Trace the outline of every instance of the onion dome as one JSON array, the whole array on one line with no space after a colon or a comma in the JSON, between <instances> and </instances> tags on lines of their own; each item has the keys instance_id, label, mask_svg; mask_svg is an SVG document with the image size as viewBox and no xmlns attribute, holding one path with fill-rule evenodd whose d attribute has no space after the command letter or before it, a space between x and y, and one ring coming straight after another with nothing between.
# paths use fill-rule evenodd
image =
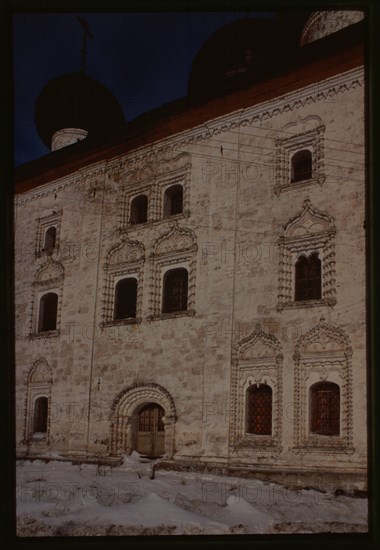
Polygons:
<instances>
[{"instance_id":1,"label":"onion dome","mask_svg":"<svg viewBox=\"0 0 380 550\"><path fill-rule=\"evenodd\" d=\"M38 133L41 139L48 148L54 150L76 142L86 137L103 136L120 130L125 127L125 120L121 106L110 91L97 81L93 79L83 72L64 74L52 80L42 89L37 99L35 110L35 121Z\"/></svg>"},{"instance_id":2,"label":"onion dome","mask_svg":"<svg viewBox=\"0 0 380 550\"><path fill-rule=\"evenodd\" d=\"M218 90L220 86L224 86L237 77L245 74L274 61L278 52L278 42L272 38L276 35L276 25L272 20L263 18L246 18L231 23L223 27L216 32L207 40L194 59L189 79L188 91L190 95L212 90Z\"/></svg>"},{"instance_id":3,"label":"onion dome","mask_svg":"<svg viewBox=\"0 0 380 550\"><path fill-rule=\"evenodd\" d=\"M302 32L300 44L302 46L318 40L324 37L334 33L342 29L358 22L364 19L364 13L361 11L326 11L314 11L307 21Z\"/></svg>"}]
</instances>

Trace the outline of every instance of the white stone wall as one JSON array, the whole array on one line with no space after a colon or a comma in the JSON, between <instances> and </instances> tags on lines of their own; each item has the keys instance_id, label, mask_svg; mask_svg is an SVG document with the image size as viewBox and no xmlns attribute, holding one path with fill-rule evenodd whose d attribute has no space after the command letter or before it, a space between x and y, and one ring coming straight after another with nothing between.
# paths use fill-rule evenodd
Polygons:
<instances>
[{"instance_id":1,"label":"white stone wall","mask_svg":"<svg viewBox=\"0 0 380 550\"><path fill-rule=\"evenodd\" d=\"M174 458L235 465L240 464L362 472L366 464L366 370L365 243L364 96L363 75L360 69L219 120L131 154L103 163L18 196L16 210L16 370L17 438L19 453L55 451L107 456L115 446L121 452L123 423L129 421L117 412L122 392L134 384L157 385L167 391L175 404L175 418L167 418L168 451ZM353 351L346 368L351 371L349 404L342 399L342 410L351 409L352 441L334 449L297 447L296 419L306 415L295 395L295 350L304 335L321 323L339 329L347 338ZM313 208L332 217L335 226L336 304L278 308L279 266L279 242L285 224L301 212L307 199ZM234 384L242 391L236 360L238 345L243 339L262 332L280 348L279 367L271 370L276 398L280 397L276 428L277 439L273 444L233 446L233 440L239 429L231 412L236 404ZM59 333L45 338L32 336L32 306L37 290L33 283L38 269L47 259L35 257L39 219L55 213L60 216L59 249L52 257L64 267L61 304ZM133 324L104 324L103 309L107 301L107 258L110 250L126 240L143 244L144 256L137 271L142 286L140 322ZM324 129L322 154L324 181L276 190L276 166L278 162L278 141L323 125ZM28 373L38 358L44 358L52 371L50 441L24 443ZM167 265L193 265L194 314L152 319L160 292L160 279L152 276ZM174 220L162 220L159 197L168 181L185 181L185 212ZM140 191L149 190L151 207L146 225L129 227L123 219L123 202ZM266 361L264 346L255 349L246 370L248 381ZM158 257L153 255L158 239L169 233L174 236L168 245L168 257ZM193 248L179 251L186 241L185 234L194 236ZM146 395L162 395L155 385ZM328 369L327 376L336 377L339 370ZM324 366L319 366L312 376L320 377ZM327 353L315 345L323 360Z\"/></svg>"}]
</instances>

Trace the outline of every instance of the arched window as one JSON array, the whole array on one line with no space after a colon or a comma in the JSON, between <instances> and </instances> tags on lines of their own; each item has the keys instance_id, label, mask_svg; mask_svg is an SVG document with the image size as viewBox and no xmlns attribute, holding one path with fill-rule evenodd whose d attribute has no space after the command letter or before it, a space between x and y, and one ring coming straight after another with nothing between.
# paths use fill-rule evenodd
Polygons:
<instances>
[{"instance_id":1,"label":"arched window","mask_svg":"<svg viewBox=\"0 0 380 550\"><path fill-rule=\"evenodd\" d=\"M178 214L182 213L183 209L183 187L179 184L175 184L165 190L164 197L164 217L169 217Z\"/></svg>"},{"instance_id":2,"label":"arched window","mask_svg":"<svg viewBox=\"0 0 380 550\"><path fill-rule=\"evenodd\" d=\"M34 406L33 421L33 434L38 433L47 433L48 417L48 397L40 397L35 400Z\"/></svg>"},{"instance_id":3,"label":"arched window","mask_svg":"<svg viewBox=\"0 0 380 550\"><path fill-rule=\"evenodd\" d=\"M247 433L258 435L272 435L272 390L270 386L266 384L260 384L258 387L255 385L249 387L247 391L246 428Z\"/></svg>"},{"instance_id":4,"label":"arched window","mask_svg":"<svg viewBox=\"0 0 380 550\"><path fill-rule=\"evenodd\" d=\"M52 226L53 227L49 227L45 234L44 243L44 251L47 252L52 252L55 246L56 240L56 227Z\"/></svg>"},{"instance_id":5,"label":"arched window","mask_svg":"<svg viewBox=\"0 0 380 550\"><path fill-rule=\"evenodd\" d=\"M139 195L132 200L131 204L130 219L130 223L134 225L144 223L147 221L148 199L146 195Z\"/></svg>"},{"instance_id":6,"label":"arched window","mask_svg":"<svg viewBox=\"0 0 380 550\"><path fill-rule=\"evenodd\" d=\"M318 382L311 386L310 391L310 429L311 433L322 435L340 435L340 389L337 384L330 382Z\"/></svg>"},{"instance_id":7,"label":"arched window","mask_svg":"<svg viewBox=\"0 0 380 550\"><path fill-rule=\"evenodd\" d=\"M116 284L115 291L114 314L114 320L117 320L136 317L137 289L137 280L134 278L126 278L121 280Z\"/></svg>"},{"instance_id":8,"label":"arched window","mask_svg":"<svg viewBox=\"0 0 380 550\"><path fill-rule=\"evenodd\" d=\"M58 296L56 293L52 292L45 294L41 297L39 305L38 332L43 332L52 330L56 330L57 326L57 318Z\"/></svg>"},{"instance_id":9,"label":"arched window","mask_svg":"<svg viewBox=\"0 0 380 550\"><path fill-rule=\"evenodd\" d=\"M293 183L309 179L312 177L312 153L307 149L296 152L291 159L291 183Z\"/></svg>"},{"instance_id":10,"label":"arched window","mask_svg":"<svg viewBox=\"0 0 380 550\"><path fill-rule=\"evenodd\" d=\"M165 313L187 310L188 278L188 271L184 268L178 268L167 271L164 276L163 283L163 306L162 311Z\"/></svg>"},{"instance_id":11,"label":"arched window","mask_svg":"<svg viewBox=\"0 0 380 550\"><path fill-rule=\"evenodd\" d=\"M316 300L321 298L321 261L318 257L318 253L314 252L308 257L301 255L298 259L295 266L295 301Z\"/></svg>"}]
</instances>

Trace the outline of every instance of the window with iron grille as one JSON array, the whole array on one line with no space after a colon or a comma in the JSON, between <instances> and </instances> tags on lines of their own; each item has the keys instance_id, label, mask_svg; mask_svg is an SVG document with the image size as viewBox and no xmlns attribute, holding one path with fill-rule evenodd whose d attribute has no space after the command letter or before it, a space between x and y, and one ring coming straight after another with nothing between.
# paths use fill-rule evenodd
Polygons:
<instances>
[{"instance_id":1,"label":"window with iron grille","mask_svg":"<svg viewBox=\"0 0 380 550\"><path fill-rule=\"evenodd\" d=\"M183 311L187 309L188 287L188 271L184 268L178 268L167 271L164 276L163 283L163 302L162 313L169 313L179 311Z\"/></svg>"},{"instance_id":2,"label":"window with iron grille","mask_svg":"<svg viewBox=\"0 0 380 550\"><path fill-rule=\"evenodd\" d=\"M183 188L181 184L176 184L166 189L164 196L164 217L169 217L178 214L182 213L183 209Z\"/></svg>"},{"instance_id":3,"label":"window with iron grille","mask_svg":"<svg viewBox=\"0 0 380 550\"><path fill-rule=\"evenodd\" d=\"M34 404L33 429L33 433L47 433L48 413L48 397L39 397Z\"/></svg>"},{"instance_id":4,"label":"window with iron grille","mask_svg":"<svg viewBox=\"0 0 380 550\"><path fill-rule=\"evenodd\" d=\"M133 225L139 224L147 222L148 199L146 195L139 195L133 199L131 203L130 218L130 223Z\"/></svg>"},{"instance_id":5,"label":"window with iron grille","mask_svg":"<svg viewBox=\"0 0 380 550\"><path fill-rule=\"evenodd\" d=\"M247 433L258 435L272 435L272 390L270 386L266 384L261 384L258 386L251 386L247 391Z\"/></svg>"},{"instance_id":6,"label":"window with iron grille","mask_svg":"<svg viewBox=\"0 0 380 550\"><path fill-rule=\"evenodd\" d=\"M310 387L310 393L311 410L310 429L311 433L322 435L340 435L340 389L337 384L330 382L319 382Z\"/></svg>"},{"instance_id":7,"label":"window with iron grille","mask_svg":"<svg viewBox=\"0 0 380 550\"><path fill-rule=\"evenodd\" d=\"M291 163L291 183L295 183L301 181L309 179L312 177L312 155L310 151L305 149L297 152L292 156Z\"/></svg>"},{"instance_id":8,"label":"window with iron grille","mask_svg":"<svg viewBox=\"0 0 380 550\"><path fill-rule=\"evenodd\" d=\"M137 279L131 277L129 278L122 279L116 284L115 291L114 316L114 320L118 320L136 317L137 293Z\"/></svg>"},{"instance_id":9,"label":"window with iron grille","mask_svg":"<svg viewBox=\"0 0 380 550\"><path fill-rule=\"evenodd\" d=\"M38 328L38 332L43 332L47 331L56 330L57 326L57 319L58 297L56 293L52 292L45 294L41 297L39 307Z\"/></svg>"},{"instance_id":10,"label":"window with iron grille","mask_svg":"<svg viewBox=\"0 0 380 550\"><path fill-rule=\"evenodd\" d=\"M321 261L318 257L318 253L313 253L308 257L301 255L298 259L295 266L295 301L316 300L321 298Z\"/></svg>"}]
</instances>

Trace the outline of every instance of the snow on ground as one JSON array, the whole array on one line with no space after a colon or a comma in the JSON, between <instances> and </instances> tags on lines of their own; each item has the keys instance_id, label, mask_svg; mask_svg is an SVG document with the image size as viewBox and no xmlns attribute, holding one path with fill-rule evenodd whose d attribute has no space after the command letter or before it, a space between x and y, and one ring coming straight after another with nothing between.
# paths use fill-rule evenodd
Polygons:
<instances>
[{"instance_id":1,"label":"snow on ground","mask_svg":"<svg viewBox=\"0 0 380 550\"><path fill-rule=\"evenodd\" d=\"M152 479L152 462L144 463L136 452L126 458L121 466L113 468L88 464L76 465L67 462L53 461L18 461L17 466L17 511L19 536L54 536L172 534L216 534L342 532L367 532L367 499L335 495L314 490L291 490L281 485L257 480L188 472L157 471Z\"/></svg>"}]
</instances>

